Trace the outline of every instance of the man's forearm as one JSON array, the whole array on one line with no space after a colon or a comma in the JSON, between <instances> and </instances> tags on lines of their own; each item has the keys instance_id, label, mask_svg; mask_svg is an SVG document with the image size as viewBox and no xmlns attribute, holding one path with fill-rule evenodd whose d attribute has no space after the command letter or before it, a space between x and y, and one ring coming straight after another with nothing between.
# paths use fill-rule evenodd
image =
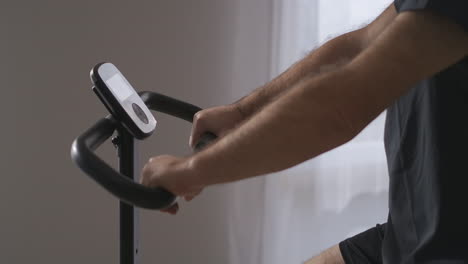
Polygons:
<instances>
[{"instance_id":1,"label":"man's forearm","mask_svg":"<svg viewBox=\"0 0 468 264\"><path fill-rule=\"evenodd\" d=\"M198 180L201 186L233 181L278 171L285 169L332 149L350 140L383 111L400 97L409 91L412 85L441 71L466 57L468 53L468 36L462 27L452 21L429 12L408 12L398 16L370 46L351 62L338 70L323 74L302 81L210 147L188 158L186 164L192 168L194 182Z\"/></svg>"},{"instance_id":2,"label":"man's forearm","mask_svg":"<svg viewBox=\"0 0 468 264\"><path fill-rule=\"evenodd\" d=\"M305 78L339 68L356 56L363 50L366 44L364 40L366 36L364 28L340 36L331 40L316 50L312 52L280 75L271 81L235 103L243 114L247 117L253 114L275 99L284 92Z\"/></svg>"},{"instance_id":3,"label":"man's forearm","mask_svg":"<svg viewBox=\"0 0 468 264\"><path fill-rule=\"evenodd\" d=\"M278 171L283 170L331 149L351 139L355 134L341 116L330 97L336 97L335 88L341 86L345 83L350 84L350 79L346 71L338 70L302 82L288 91L282 96L261 110L252 118L208 148L191 157L189 163L198 178L201 185L208 185L229 182Z\"/></svg>"}]
</instances>

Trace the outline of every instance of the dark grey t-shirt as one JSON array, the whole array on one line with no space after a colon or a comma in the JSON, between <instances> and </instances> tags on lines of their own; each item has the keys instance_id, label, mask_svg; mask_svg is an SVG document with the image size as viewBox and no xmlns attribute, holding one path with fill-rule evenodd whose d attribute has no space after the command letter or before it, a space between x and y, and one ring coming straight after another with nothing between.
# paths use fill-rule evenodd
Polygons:
<instances>
[{"instance_id":1,"label":"dark grey t-shirt","mask_svg":"<svg viewBox=\"0 0 468 264\"><path fill-rule=\"evenodd\" d=\"M404 263L446 263L451 264L468 263L468 57L456 64L429 78L420 82L388 109L385 131L385 142L390 178L389 214L382 250L384 262L389 264ZM399 12L427 9L451 19L464 27L468 35L468 0L395 0L395 6Z\"/></svg>"}]
</instances>

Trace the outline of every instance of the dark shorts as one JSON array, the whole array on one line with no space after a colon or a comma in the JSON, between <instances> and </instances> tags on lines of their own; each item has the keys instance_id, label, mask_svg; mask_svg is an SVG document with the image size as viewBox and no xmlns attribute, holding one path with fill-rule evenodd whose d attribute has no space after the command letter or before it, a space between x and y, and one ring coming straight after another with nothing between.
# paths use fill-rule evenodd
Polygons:
<instances>
[{"instance_id":1,"label":"dark shorts","mask_svg":"<svg viewBox=\"0 0 468 264\"><path fill-rule=\"evenodd\" d=\"M377 223L376 227L372 228L357 235L342 241L339 245L340 250L346 264L377 264L382 263L382 246L385 230L386 224L381 225Z\"/></svg>"}]
</instances>

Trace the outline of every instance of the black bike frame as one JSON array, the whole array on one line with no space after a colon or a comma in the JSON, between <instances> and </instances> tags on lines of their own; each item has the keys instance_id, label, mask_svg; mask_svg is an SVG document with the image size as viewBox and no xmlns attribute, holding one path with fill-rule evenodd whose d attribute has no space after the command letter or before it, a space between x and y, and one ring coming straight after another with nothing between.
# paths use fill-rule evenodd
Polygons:
<instances>
[{"instance_id":1,"label":"black bike frame","mask_svg":"<svg viewBox=\"0 0 468 264\"><path fill-rule=\"evenodd\" d=\"M125 264L139 264L139 239L138 235L139 225L138 209L131 205L121 201L119 202L120 216L120 263ZM117 138L112 142L118 147L119 163L119 169L120 173L126 176L134 181L138 181L138 177L139 173L135 165L138 164L138 159L137 155L136 142L130 133L122 129L119 130Z\"/></svg>"},{"instance_id":2,"label":"black bike frame","mask_svg":"<svg viewBox=\"0 0 468 264\"><path fill-rule=\"evenodd\" d=\"M81 135L73 142L71 152L72 160L89 176L108 191L120 200L120 264L139 264L138 209L134 206L149 209L162 209L171 206L175 200L175 196L163 188L152 188L143 186L137 183L139 174L135 166L137 164L138 154L136 150L136 142L132 135L116 120L111 115L100 120ZM193 105L153 92L143 92L139 94L149 109L168 114L192 122L195 114L202 109ZM119 173L94 154L95 150L113 135L117 131L117 137L113 139L114 145L118 148L119 164ZM208 132L204 134L194 149L200 150L217 138L214 134Z\"/></svg>"}]
</instances>

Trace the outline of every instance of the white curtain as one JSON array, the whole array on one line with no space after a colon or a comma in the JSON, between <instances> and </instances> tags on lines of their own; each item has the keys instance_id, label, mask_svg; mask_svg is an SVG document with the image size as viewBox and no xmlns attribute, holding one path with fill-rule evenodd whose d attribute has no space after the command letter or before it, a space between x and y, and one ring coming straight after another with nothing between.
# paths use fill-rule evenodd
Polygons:
<instances>
[{"instance_id":1,"label":"white curtain","mask_svg":"<svg viewBox=\"0 0 468 264\"><path fill-rule=\"evenodd\" d=\"M386 220L388 178L383 143L383 134L384 114L373 122L355 139L343 146L288 170L263 177L236 183L230 193L231 197L229 230L230 234L230 263L255 264L272 264L301 263L330 246L350 236ZM388 0L272 0L272 23L271 78L277 75L314 48L333 37L368 23L384 10L392 2Z\"/></svg>"}]
</instances>

